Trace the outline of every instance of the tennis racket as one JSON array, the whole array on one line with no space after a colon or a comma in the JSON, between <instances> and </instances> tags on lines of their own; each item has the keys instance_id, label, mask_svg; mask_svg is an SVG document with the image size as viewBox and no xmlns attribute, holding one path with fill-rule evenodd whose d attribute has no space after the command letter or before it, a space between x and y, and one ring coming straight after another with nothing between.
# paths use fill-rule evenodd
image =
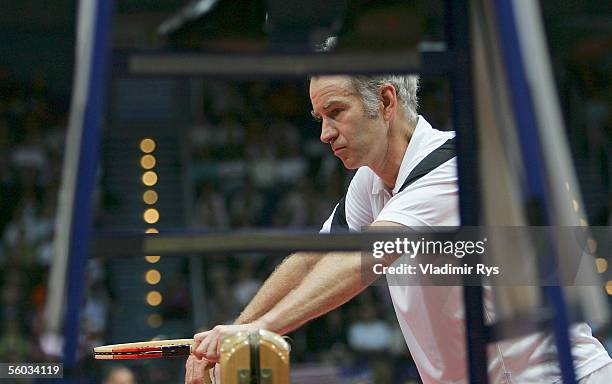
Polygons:
<instances>
[{"instance_id":1,"label":"tennis racket","mask_svg":"<svg viewBox=\"0 0 612 384\"><path fill-rule=\"evenodd\" d=\"M163 358L166 357L174 357L189 356L191 352L191 348L194 342L194 339L171 339L169 340L158 340L143 342L125 343L101 346L94 348L94 358L101 360L130 359Z\"/></svg>"}]
</instances>

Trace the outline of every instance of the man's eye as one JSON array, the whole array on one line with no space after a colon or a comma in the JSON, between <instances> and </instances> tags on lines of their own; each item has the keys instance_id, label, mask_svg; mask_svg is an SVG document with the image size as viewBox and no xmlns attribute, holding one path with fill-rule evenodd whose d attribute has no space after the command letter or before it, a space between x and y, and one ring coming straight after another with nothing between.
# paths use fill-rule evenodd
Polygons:
<instances>
[{"instance_id":1,"label":"man's eye","mask_svg":"<svg viewBox=\"0 0 612 384\"><path fill-rule=\"evenodd\" d=\"M343 110L344 109L339 108L335 108L337 109L332 110L330 114L331 117L334 118L338 116Z\"/></svg>"}]
</instances>

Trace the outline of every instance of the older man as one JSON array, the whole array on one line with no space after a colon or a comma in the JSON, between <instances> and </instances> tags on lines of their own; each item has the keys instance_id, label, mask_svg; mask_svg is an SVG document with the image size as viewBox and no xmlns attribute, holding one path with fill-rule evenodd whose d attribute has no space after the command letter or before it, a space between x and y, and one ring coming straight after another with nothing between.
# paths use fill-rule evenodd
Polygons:
<instances>
[{"instance_id":1,"label":"older man","mask_svg":"<svg viewBox=\"0 0 612 384\"><path fill-rule=\"evenodd\" d=\"M310 80L310 96L313 108L312 115L322 123L321 138L348 169L358 169L345 196L325 223L321 232L330 232L337 228L360 230L365 227L388 226L459 226L456 162L453 152L454 133L435 130L422 116L417 116L417 98L418 78L414 76L352 77L342 76L320 76ZM186 383L200 382L204 361L218 361L221 338L238 331L264 329L284 334L343 304L362 291L373 278L364 282L361 275L362 259L360 253L332 253L323 254L297 253L289 256L274 272L238 318L235 325L215 327L211 330L196 334L193 356L187 362ZM389 281L389 287L400 326L424 383L467 383L462 287L402 286ZM559 379L554 345L548 335L536 334L516 340L489 345L489 376L494 383L552 383ZM581 383L612 383L610 358L599 342L592 337L588 325L582 324L571 329L576 371Z\"/></svg>"}]
</instances>

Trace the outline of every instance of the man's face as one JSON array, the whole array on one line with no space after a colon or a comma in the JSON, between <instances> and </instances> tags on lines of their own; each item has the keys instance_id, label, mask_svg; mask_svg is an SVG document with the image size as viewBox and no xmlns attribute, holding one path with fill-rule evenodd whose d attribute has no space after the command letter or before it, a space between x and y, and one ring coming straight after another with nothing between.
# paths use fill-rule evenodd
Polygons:
<instances>
[{"instance_id":1,"label":"man's face","mask_svg":"<svg viewBox=\"0 0 612 384\"><path fill-rule=\"evenodd\" d=\"M379 116L375 118L369 118L366 114L361 98L353 88L348 78L344 76L322 76L313 78L310 83L310 96L313 109L313 116L322 123L322 128L320 138L322 142L329 143L333 152L343 163L347 169L354 169L363 166L372 164L384 157L387 144L386 135L387 129L383 119Z\"/></svg>"}]
</instances>

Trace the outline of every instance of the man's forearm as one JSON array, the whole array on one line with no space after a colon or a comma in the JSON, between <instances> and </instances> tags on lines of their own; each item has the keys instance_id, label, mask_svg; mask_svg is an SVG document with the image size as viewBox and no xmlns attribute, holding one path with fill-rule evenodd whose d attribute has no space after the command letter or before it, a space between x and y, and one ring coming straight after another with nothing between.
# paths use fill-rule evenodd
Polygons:
<instances>
[{"instance_id":1,"label":"man's forearm","mask_svg":"<svg viewBox=\"0 0 612 384\"><path fill-rule=\"evenodd\" d=\"M282 334L292 331L308 321L324 314L343 304L359 293L373 281L375 277L368 275L362 275L362 263L361 254L357 252L349 253L334 253L328 254L314 266L311 272L304 278L299 286L287 295L273 308L257 320L258 324L267 329Z\"/></svg>"},{"instance_id":2,"label":"man's forearm","mask_svg":"<svg viewBox=\"0 0 612 384\"><path fill-rule=\"evenodd\" d=\"M301 283L303 279L321 258L322 254L316 253L299 252L289 256L282 262L265 282L256 295L237 318L234 324L242 324L251 322L257 319L274 307L284 297Z\"/></svg>"}]
</instances>

